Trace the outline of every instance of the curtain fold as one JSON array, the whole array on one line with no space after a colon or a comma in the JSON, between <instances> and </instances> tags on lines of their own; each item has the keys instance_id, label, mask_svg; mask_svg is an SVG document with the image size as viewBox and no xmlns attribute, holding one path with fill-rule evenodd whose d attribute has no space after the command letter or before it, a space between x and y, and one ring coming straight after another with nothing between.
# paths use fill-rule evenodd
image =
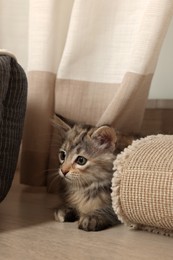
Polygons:
<instances>
[{"instance_id":1,"label":"curtain fold","mask_svg":"<svg viewBox=\"0 0 173 260\"><path fill-rule=\"evenodd\" d=\"M28 100L23 139L20 170L20 179L21 183L38 186L46 184L47 169L49 162L51 135L51 119L54 113L56 73L60 62L65 42L72 8L73 4L73 0L29 0L29 26L28 49L28 67L27 65L29 86L28 93Z\"/></svg>"},{"instance_id":2,"label":"curtain fold","mask_svg":"<svg viewBox=\"0 0 173 260\"><path fill-rule=\"evenodd\" d=\"M29 0L29 8L28 71L29 82L28 105L26 118L21 161L21 179L23 184L42 185L46 183L46 173L50 156L51 131L50 120L54 113L71 120L94 125L109 124L124 132L139 132L142 121L150 85L163 41L173 14L173 0L108 0L57 0Z\"/></svg>"},{"instance_id":3,"label":"curtain fold","mask_svg":"<svg viewBox=\"0 0 173 260\"><path fill-rule=\"evenodd\" d=\"M21 172L20 177L21 182L32 185L45 185L45 176L48 163L50 142L51 130L51 125L50 120L54 113L54 95L55 77L54 73L51 73L39 71L29 71L28 74L28 83L30 87L28 92L28 96L27 111L25 119L25 124L23 136L22 149L20 171Z\"/></svg>"},{"instance_id":4,"label":"curtain fold","mask_svg":"<svg viewBox=\"0 0 173 260\"><path fill-rule=\"evenodd\" d=\"M80 121L90 123L96 125L110 124L119 130L127 132L139 132L142 121L150 85L159 54L160 49L172 15L173 1L151 1L135 0L130 2L117 0L107 2L103 0L87 1L75 0L65 47L58 71L57 78L55 98L55 109L56 113L75 121ZM67 92L73 93L73 99ZM99 105L101 101L105 104L103 106ZM99 97L104 96L104 101ZM89 114L86 110L90 110Z\"/></svg>"}]
</instances>

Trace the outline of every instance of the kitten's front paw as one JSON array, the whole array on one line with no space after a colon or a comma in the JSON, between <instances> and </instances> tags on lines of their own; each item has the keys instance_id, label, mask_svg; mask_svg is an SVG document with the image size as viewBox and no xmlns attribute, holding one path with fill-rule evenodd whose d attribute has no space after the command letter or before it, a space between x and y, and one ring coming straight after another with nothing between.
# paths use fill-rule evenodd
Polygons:
<instances>
[{"instance_id":1,"label":"kitten's front paw","mask_svg":"<svg viewBox=\"0 0 173 260\"><path fill-rule=\"evenodd\" d=\"M65 220L65 211L60 209L59 210L55 210L54 213L54 215L55 221L60 222L64 222Z\"/></svg>"},{"instance_id":2,"label":"kitten's front paw","mask_svg":"<svg viewBox=\"0 0 173 260\"><path fill-rule=\"evenodd\" d=\"M76 213L75 209L71 208L64 208L56 210L55 209L54 216L56 221L61 222L73 222L77 220L78 219L77 212Z\"/></svg>"},{"instance_id":3,"label":"kitten's front paw","mask_svg":"<svg viewBox=\"0 0 173 260\"><path fill-rule=\"evenodd\" d=\"M90 216L86 216L88 215L84 216L80 218L78 228L83 230L86 231L99 231L104 229L110 226L109 224L105 222L102 218L99 217L94 215Z\"/></svg>"}]
</instances>

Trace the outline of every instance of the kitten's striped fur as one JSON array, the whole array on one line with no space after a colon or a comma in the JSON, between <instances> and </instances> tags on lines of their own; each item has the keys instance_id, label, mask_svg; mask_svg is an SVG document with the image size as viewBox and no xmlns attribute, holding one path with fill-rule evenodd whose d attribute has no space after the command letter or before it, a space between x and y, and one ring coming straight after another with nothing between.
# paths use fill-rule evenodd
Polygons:
<instances>
[{"instance_id":1,"label":"kitten's striped fur","mask_svg":"<svg viewBox=\"0 0 173 260\"><path fill-rule=\"evenodd\" d=\"M80 125L75 125L74 127L69 129L66 133L65 140L60 150L60 159L61 163L59 171L60 176L64 179L66 186L66 191L64 195L64 202L62 207L55 212L55 219L60 222L67 221L73 221L78 220L78 227L86 231L96 231L104 229L119 223L118 219L113 210L111 204L111 185L113 160L116 158L116 142L118 141L116 133L113 128L106 126L98 128Z\"/></svg>"}]
</instances>

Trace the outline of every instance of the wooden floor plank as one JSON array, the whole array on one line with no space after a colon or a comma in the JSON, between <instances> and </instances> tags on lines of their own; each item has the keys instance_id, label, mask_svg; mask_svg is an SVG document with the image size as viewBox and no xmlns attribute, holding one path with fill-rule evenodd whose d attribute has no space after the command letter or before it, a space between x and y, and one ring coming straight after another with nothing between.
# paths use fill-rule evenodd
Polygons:
<instances>
[{"instance_id":1,"label":"wooden floor plank","mask_svg":"<svg viewBox=\"0 0 173 260\"><path fill-rule=\"evenodd\" d=\"M47 194L45 188L38 188L28 187L19 184L17 176L7 197L0 205L0 260L30 260L49 259L86 260L109 259L124 260L157 259L171 260L173 257L173 242L172 238L165 237L148 233L143 231L133 231L122 225L100 232L87 232L77 229L77 223L58 223L53 220L53 207L58 203L58 199L57 195Z\"/></svg>"}]
</instances>

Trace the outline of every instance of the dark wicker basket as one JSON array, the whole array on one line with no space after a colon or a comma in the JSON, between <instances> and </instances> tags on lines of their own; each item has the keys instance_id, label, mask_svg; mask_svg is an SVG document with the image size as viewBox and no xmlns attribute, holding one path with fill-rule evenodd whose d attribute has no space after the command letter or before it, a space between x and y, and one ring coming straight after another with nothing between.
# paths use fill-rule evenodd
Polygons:
<instances>
[{"instance_id":1,"label":"dark wicker basket","mask_svg":"<svg viewBox=\"0 0 173 260\"><path fill-rule=\"evenodd\" d=\"M23 126L26 107L27 91L27 81L25 72L15 59L7 55L0 55L0 202L4 199L10 189L16 168L19 151L22 135Z\"/></svg>"}]
</instances>

